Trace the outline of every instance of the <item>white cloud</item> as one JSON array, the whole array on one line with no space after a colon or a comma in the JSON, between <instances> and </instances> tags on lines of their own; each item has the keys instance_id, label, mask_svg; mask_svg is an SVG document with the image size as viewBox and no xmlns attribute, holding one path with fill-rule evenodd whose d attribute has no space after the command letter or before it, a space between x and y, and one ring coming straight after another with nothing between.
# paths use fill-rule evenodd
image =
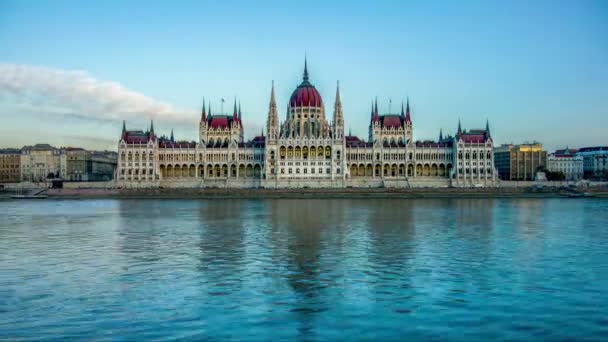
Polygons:
<instances>
[{"instance_id":1,"label":"white cloud","mask_svg":"<svg viewBox=\"0 0 608 342\"><path fill-rule=\"evenodd\" d=\"M160 121L178 123L193 123L197 119L194 113L176 109L171 105L148 97L141 93L128 89L116 82L98 80L84 71L71 71L28 65L6 64L0 63L0 98L7 97L19 105L46 115L51 115L55 114L63 116L67 113L86 119L112 121L147 118Z\"/></svg>"}]
</instances>

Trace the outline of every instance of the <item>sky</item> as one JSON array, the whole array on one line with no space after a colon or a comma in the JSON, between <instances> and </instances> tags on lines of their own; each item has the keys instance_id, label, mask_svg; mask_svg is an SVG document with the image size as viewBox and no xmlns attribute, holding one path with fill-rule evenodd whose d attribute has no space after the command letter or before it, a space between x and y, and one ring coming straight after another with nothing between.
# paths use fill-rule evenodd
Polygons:
<instances>
[{"instance_id":1,"label":"sky","mask_svg":"<svg viewBox=\"0 0 608 342\"><path fill-rule=\"evenodd\" d=\"M203 96L218 113L225 98L224 112L230 112L235 98L241 103L247 139L259 134L266 123L271 84L274 79L280 120L284 120L290 94L301 81L305 54L311 79L323 98L327 119L332 120L336 83L339 79L346 129L367 140L371 100L377 97L380 113L399 112L402 100L410 99L415 140L437 139L440 129L453 135L460 119L464 129L483 128L488 119L495 144L541 141L549 151L557 148L608 145L608 1L263 1L43 1L4 1L0 1L0 147L19 147L36 143L116 150L124 119L128 129L146 129L152 119L157 134L168 134L173 128L177 139L196 140Z\"/></svg>"}]
</instances>

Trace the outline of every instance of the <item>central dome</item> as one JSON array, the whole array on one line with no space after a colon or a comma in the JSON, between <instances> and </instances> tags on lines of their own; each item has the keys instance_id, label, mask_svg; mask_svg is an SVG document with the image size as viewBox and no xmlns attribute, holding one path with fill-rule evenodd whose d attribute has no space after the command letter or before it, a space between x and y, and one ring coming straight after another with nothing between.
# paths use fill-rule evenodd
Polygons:
<instances>
[{"instance_id":1,"label":"central dome","mask_svg":"<svg viewBox=\"0 0 608 342\"><path fill-rule=\"evenodd\" d=\"M295 89L290 98L289 107L323 107L322 99L319 93L313 85L309 82L309 78L307 68L307 64L305 60L305 65L303 78L303 82Z\"/></svg>"}]
</instances>

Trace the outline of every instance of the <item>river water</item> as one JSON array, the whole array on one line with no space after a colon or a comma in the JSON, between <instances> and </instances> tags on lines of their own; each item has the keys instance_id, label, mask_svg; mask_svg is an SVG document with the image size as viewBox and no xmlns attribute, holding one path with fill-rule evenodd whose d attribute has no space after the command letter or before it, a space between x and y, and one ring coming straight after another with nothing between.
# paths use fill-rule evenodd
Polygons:
<instances>
[{"instance_id":1,"label":"river water","mask_svg":"<svg viewBox=\"0 0 608 342\"><path fill-rule=\"evenodd\" d=\"M317 340L604 340L608 340L608 199L471 199L429 200L356 200L42 200L0 201L0 340Z\"/></svg>"}]
</instances>

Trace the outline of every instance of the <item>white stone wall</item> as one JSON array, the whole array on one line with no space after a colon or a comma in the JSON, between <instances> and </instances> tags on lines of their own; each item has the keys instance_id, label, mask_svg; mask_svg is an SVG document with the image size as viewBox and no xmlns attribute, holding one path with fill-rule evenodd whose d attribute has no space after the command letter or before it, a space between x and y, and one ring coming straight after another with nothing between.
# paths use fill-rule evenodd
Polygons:
<instances>
[{"instance_id":1,"label":"white stone wall","mask_svg":"<svg viewBox=\"0 0 608 342\"><path fill-rule=\"evenodd\" d=\"M584 160L582 156L562 157L557 157L554 155L549 155L547 159L547 170L555 172L562 172L566 176L566 180L575 180L582 179L583 175L583 168Z\"/></svg>"}]
</instances>

